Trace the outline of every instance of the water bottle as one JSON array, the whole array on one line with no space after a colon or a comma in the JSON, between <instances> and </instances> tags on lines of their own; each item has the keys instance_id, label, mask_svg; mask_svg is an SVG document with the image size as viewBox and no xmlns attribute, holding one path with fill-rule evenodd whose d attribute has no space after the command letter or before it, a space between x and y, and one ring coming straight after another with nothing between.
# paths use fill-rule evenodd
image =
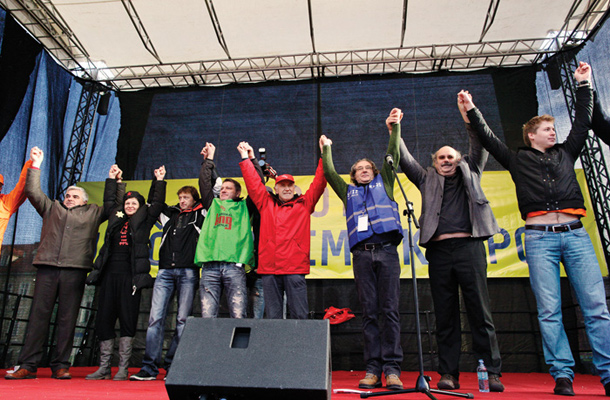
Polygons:
<instances>
[{"instance_id":1,"label":"water bottle","mask_svg":"<svg viewBox=\"0 0 610 400\"><path fill-rule=\"evenodd\" d=\"M477 374L478 378L479 390L481 392L490 392L489 387L488 373L486 368L482 359L479 359L479 364L477 368Z\"/></svg>"}]
</instances>

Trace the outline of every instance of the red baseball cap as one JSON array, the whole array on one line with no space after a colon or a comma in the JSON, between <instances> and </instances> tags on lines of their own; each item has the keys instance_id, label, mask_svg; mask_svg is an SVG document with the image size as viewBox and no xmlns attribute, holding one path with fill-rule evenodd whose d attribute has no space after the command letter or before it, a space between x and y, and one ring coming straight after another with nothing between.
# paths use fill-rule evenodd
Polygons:
<instances>
[{"instance_id":1,"label":"red baseball cap","mask_svg":"<svg viewBox=\"0 0 610 400\"><path fill-rule=\"evenodd\" d=\"M279 183L283 181L289 181L293 183L295 183L295 181L292 175L288 174L283 174L278 176L277 176L275 180L276 180L276 183Z\"/></svg>"}]
</instances>

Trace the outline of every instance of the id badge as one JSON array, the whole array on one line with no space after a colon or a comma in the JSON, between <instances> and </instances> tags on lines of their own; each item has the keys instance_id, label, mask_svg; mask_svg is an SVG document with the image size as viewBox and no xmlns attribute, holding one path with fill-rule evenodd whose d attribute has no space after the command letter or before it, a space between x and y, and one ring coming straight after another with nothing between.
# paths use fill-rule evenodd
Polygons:
<instances>
[{"instance_id":1,"label":"id badge","mask_svg":"<svg viewBox=\"0 0 610 400\"><path fill-rule=\"evenodd\" d=\"M363 232L368 230L368 216L367 214L363 214L358 217L358 232Z\"/></svg>"}]
</instances>

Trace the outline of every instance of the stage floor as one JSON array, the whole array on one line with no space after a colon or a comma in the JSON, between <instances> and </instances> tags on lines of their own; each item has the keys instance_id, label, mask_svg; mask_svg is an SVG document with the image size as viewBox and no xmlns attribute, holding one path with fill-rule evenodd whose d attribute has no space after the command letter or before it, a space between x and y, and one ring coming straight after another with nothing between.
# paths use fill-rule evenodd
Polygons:
<instances>
[{"instance_id":1,"label":"stage floor","mask_svg":"<svg viewBox=\"0 0 610 400\"><path fill-rule=\"evenodd\" d=\"M65 381L50 379L51 373L48 368L38 369L38 378L18 381L0 380L0 399L13 400L25 399L32 400L52 399L63 400L99 400L103 399L122 400L169 400L163 381L164 375L160 375L156 381L137 382L129 381L118 382L110 381L86 381L84 377L97 369L92 367L76 367L70 369L74 379ZM474 394L475 399L532 400L557 399L560 397L553 394L554 383L550 375L538 373L507 373L501 378L507 389L502 393L479 393L475 373L462 373L460 377L461 389L457 392ZM604 389L597 376L576 374L574 388L577 397L581 399L606 399ZM358 390L358 380L365 376L363 371L334 371L332 375L332 391L343 389ZM405 393L387 397L383 396L378 397L398 400L405 399L428 399L427 395L420 393ZM416 372L403 372L401 378L406 389L414 386L418 375ZM332 393L332 400L352 400L359 399L360 395L356 393ZM439 377L437 373L426 372L433 379L431 387L435 388ZM448 399L456 397L437 394L436 399ZM131 368L130 373L137 373L137 368ZM386 389L378 389L373 392L382 392ZM3 376L7 370L1 370Z\"/></svg>"}]
</instances>

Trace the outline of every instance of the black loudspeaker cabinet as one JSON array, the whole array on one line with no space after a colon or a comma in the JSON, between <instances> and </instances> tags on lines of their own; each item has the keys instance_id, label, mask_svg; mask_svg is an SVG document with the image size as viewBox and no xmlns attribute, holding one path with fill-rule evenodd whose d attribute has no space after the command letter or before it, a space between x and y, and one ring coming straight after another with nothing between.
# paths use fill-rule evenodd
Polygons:
<instances>
[{"instance_id":1,"label":"black loudspeaker cabinet","mask_svg":"<svg viewBox=\"0 0 610 400\"><path fill-rule=\"evenodd\" d=\"M311 400L331 398L331 363L330 328L327 320L272 320L216 318L212 319L188 318L165 384L170 400L201 399L270 399Z\"/></svg>"}]
</instances>

